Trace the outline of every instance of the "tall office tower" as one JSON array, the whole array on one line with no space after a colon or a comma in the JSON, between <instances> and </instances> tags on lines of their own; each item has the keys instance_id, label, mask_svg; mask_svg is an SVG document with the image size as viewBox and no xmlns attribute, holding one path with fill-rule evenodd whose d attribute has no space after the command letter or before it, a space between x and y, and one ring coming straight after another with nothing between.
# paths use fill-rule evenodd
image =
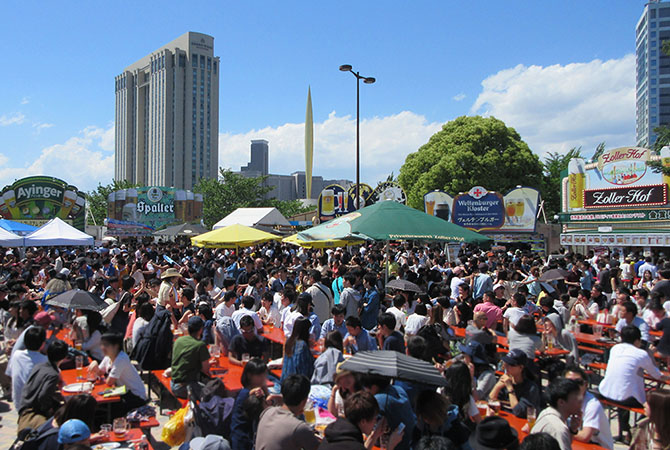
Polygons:
<instances>
[{"instance_id":1,"label":"tall office tower","mask_svg":"<svg viewBox=\"0 0 670 450\"><path fill-rule=\"evenodd\" d=\"M241 167L241 171L247 176L252 177L264 176L269 174L269 142L263 139L251 140L251 158L249 163L245 166Z\"/></svg>"},{"instance_id":2,"label":"tall office tower","mask_svg":"<svg viewBox=\"0 0 670 450\"><path fill-rule=\"evenodd\" d=\"M661 51L663 42L670 39L670 3L666 2L651 1L645 5L643 13L637 24L636 31L636 137L637 145L643 147L651 147L657 138L653 131L657 126L670 124L670 58Z\"/></svg>"},{"instance_id":3,"label":"tall office tower","mask_svg":"<svg viewBox=\"0 0 670 450\"><path fill-rule=\"evenodd\" d=\"M116 104L115 123L115 179L150 186L167 186L183 189L191 189L202 178L214 178L218 177L219 59L213 55L214 37L200 33L188 32L124 69L115 79Z\"/></svg>"}]
</instances>

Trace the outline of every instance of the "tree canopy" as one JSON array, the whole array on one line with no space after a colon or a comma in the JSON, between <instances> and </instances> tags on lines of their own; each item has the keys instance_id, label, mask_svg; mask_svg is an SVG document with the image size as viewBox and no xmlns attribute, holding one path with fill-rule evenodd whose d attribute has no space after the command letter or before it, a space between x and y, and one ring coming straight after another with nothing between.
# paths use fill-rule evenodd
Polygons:
<instances>
[{"instance_id":1,"label":"tree canopy","mask_svg":"<svg viewBox=\"0 0 670 450\"><path fill-rule=\"evenodd\" d=\"M468 190L474 186L480 185L490 190L505 193L519 184L540 189L543 185L543 166L538 156L534 154L516 131L494 117L485 118L480 116L463 116L447 123L417 151L408 155L397 178L408 196L408 204L416 208L423 208L423 195L432 190L439 189L454 195Z\"/></svg>"}]
</instances>

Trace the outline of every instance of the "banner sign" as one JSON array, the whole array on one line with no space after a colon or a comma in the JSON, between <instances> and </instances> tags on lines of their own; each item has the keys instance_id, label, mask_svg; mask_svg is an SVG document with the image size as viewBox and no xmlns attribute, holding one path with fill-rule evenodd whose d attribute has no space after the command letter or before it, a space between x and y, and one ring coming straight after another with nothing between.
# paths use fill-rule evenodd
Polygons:
<instances>
[{"instance_id":1,"label":"banner sign","mask_svg":"<svg viewBox=\"0 0 670 450\"><path fill-rule=\"evenodd\" d=\"M325 222L350 213L356 211L356 203L354 200L356 196L356 185L354 184L347 189L337 184L333 184L324 188L321 192L318 201L318 215L320 222ZM401 187L395 182L385 182L379 184L376 189L372 189L369 185L362 183L359 186L359 194L361 207L369 206L379 201L386 200L393 200L398 201L404 204L406 200L405 194Z\"/></svg>"},{"instance_id":2,"label":"banner sign","mask_svg":"<svg viewBox=\"0 0 670 450\"><path fill-rule=\"evenodd\" d=\"M201 194L195 194L191 191L177 190L173 188L153 186L149 187L132 188L118 191L111 193L108 198L108 219L113 220L109 223L118 225L118 223L135 224L155 230L174 224L197 222L201 221L203 208L203 198Z\"/></svg>"},{"instance_id":3,"label":"banner sign","mask_svg":"<svg viewBox=\"0 0 670 450\"><path fill-rule=\"evenodd\" d=\"M667 184L662 185L623 187L604 189L584 190L584 208L630 207L633 206L652 206L665 205L667 202Z\"/></svg>"},{"instance_id":4,"label":"banner sign","mask_svg":"<svg viewBox=\"0 0 670 450\"><path fill-rule=\"evenodd\" d=\"M386 181L378 184L371 196L370 203L371 205L380 201L395 201L406 205L406 194L400 185L396 182L390 181Z\"/></svg>"},{"instance_id":5,"label":"banner sign","mask_svg":"<svg viewBox=\"0 0 670 450\"><path fill-rule=\"evenodd\" d=\"M451 221L451 210L453 203L453 199L449 194L436 190L428 193L424 195L424 210L427 214L438 217L448 221Z\"/></svg>"},{"instance_id":6,"label":"banner sign","mask_svg":"<svg viewBox=\"0 0 670 450\"><path fill-rule=\"evenodd\" d=\"M604 222L608 223L613 222L636 222L659 221L670 221L670 209L651 209L647 210L634 210L606 211L598 212L594 211L570 213L563 213L559 214L560 220L562 222L589 223Z\"/></svg>"},{"instance_id":7,"label":"banner sign","mask_svg":"<svg viewBox=\"0 0 670 450\"><path fill-rule=\"evenodd\" d=\"M62 219L81 231L85 229L85 219L86 201L85 194L62 180L56 178L44 176L35 176L21 179L16 181L11 185L4 187L0 204L0 216L6 219L28 223L39 226L56 217Z\"/></svg>"},{"instance_id":8,"label":"banner sign","mask_svg":"<svg viewBox=\"0 0 670 450\"><path fill-rule=\"evenodd\" d=\"M596 233L592 234L566 233L560 235L560 245L568 245L586 246L629 247L670 247L670 234L637 233L615 234L602 234Z\"/></svg>"},{"instance_id":9,"label":"banner sign","mask_svg":"<svg viewBox=\"0 0 670 450\"><path fill-rule=\"evenodd\" d=\"M471 189L468 193L457 195L454 199L452 214L452 221L456 224L468 228L476 230L498 229L503 226L505 219L504 199L500 194L493 192L488 192L484 187L476 186Z\"/></svg>"},{"instance_id":10,"label":"banner sign","mask_svg":"<svg viewBox=\"0 0 670 450\"><path fill-rule=\"evenodd\" d=\"M156 230L141 223L135 222L123 221L112 219L108 219L104 222L107 227L107 235L123 237L134 236L145 236L150 235Z\"/></svg>"}]
</instances>

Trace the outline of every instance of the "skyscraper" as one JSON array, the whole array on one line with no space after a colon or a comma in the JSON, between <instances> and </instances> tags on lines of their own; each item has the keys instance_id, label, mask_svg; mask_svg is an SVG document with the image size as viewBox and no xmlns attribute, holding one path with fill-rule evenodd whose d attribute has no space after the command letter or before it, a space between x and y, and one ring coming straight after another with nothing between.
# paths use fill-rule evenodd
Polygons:
<instances>
[{"instance_id":1,"label":"skyscraper","mask_svg":"<svg viewBox=\"0 0 670 450\"><path fill-rule=\"evenodd\" d=\"M213 55L214 37L200 33L188 32L127 67L115 79L116 106L115 111L115 180L127 180L141 185L168 186L190 190L202 178L216 178L218 173L218 142L219 58Z\"/></svg>"},{"instance_id":2,"label":"skyscraper","mask_svg":"<svg viewBox=\"0 0 670 450\"><path fill-rule=\"evenodd\" d=\"M670 125L670 58L661 51L663 42L670 39L670 3L666 2L651 1L645 5L644 10L636 26L636 137L637 145L643 147L650 147L655 143L656 136L653 130L660 125Z\"/></svg>"}]
</instances>

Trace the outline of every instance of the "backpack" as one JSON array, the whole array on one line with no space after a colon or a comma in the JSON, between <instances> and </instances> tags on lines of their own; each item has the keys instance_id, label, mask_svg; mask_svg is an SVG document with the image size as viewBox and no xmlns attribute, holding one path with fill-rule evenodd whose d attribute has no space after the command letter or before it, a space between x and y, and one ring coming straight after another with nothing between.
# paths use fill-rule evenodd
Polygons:
<instances>
[{"instance_id":1,"label":"backpack","mask_svg":"<svg viewBox=\"0 0 670 450\"><path fill-rule=\"evenodd\" d=\"M60 428L52 426L44 431L45 426L51 423L51 419L36 429L30 428L26 428L20 431L17 438L8 450L37 450L42 441L50 436L58 434Z\"/></svg>"},{"instance_id":2,"label":"backpack","mask_svg":"<svg viewBox=\"0 0 670 450\"><path fill-rule=\"evenodd\" d=\"M216 319L216 330L223 345L225 353L227 354L230 343L236 335L240 334L235 323L231 317L225 316L221 316Z\"/></svg>"}]
</instances>

